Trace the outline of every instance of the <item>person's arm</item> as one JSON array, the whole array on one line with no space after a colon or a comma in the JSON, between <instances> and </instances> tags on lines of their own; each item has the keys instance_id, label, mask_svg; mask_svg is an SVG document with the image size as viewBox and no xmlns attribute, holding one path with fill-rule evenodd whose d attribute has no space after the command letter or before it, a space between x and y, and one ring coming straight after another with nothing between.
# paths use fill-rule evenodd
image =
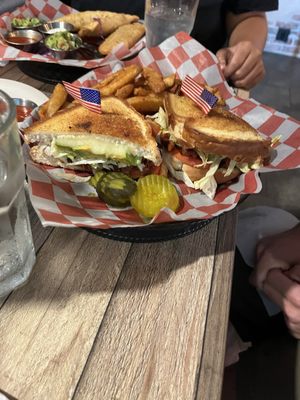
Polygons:
<instances>
[{"instance_id":1,"label":"person's arm","mask_svg":"<svg viewBox=\"0 0 300 400\"><path fill-rule=\"evenodd\" d=\"M221 64L225 78L231 80L234 86L239 88L250 89L256 85L259 81L263 79L265 72L262 55L267 36L267 24L266 17L264 12L251 12L239 14L234 14L228 11L226 19L226 25L229 38L228 43L228 47L221 49L217 52L217 56Z\"/></svg>"},{"instance_id":2,"label":"person's arm","mask_svg":"<svg viewBox=\"0 0 300 400\"><path fill-rule=\"evenodd\" d=\"M282 309L288 327L293 336L300 339L300 223L297 226L290 230L277 235L262 239L257 246L257 263L250 280L253 285L260 289L275 303Z\"/></svg>"}]
</instances>

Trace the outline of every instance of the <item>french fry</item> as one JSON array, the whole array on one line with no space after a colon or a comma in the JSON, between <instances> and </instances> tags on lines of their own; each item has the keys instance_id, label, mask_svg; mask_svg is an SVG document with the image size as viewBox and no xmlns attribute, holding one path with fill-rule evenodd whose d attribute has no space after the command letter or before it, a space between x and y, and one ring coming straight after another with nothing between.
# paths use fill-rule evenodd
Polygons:
<instances>
[{"instance_id":1,"label":"french fry","mask_svg":"<svg viewBox=\"0 0 300 400\"><path fill-rule=\"evenodd\" d=\"M99 89L99 90L106 86L110 83L115 79L116 79L124 74L123 70L128 70L129 67L125 67L125 68L119 70L115 72L108 74L107 77L93 86L94 89Z\"/></svg>"},{"instance_id":2,"label":"french fry","mask_svg":"<svg viewBox=\"0 0 300 400\"><path fill-rule=\"evenodd\" d=\"M152 91L157 94L162 93L166 88L166 86L164 82L163 77L160 73L148 67L144 67L143 70L143 75Z\"/></svg>"},{"instance_id":3,"label":"french fry","mask_svg":"<svg viewBox=\"0 0 300 400\"><path fill-rule=\"evenodd\" d=\"M49 104L49 100L48 100L39 107L38 112L39 117L41 120L45 118L46 118L47 114L48 104Z\"/></svg>"},{"instance_id":4,"label":"french fry","mask_svg":"<svg viewBox=\"0 0 300 400\"><path fill-rule=\"evenodd\" d=\"M145 86L146 85L146 81L143 75L141 75L135 79L135 87Z\"/></svg>"},{"instance_id":5,"label":"french fry","mask_svg":"<svg viewBox=\"0 0 300 400\"><path fill-rule=\"evenodd\" d=\"M151 93L153 93L149 87L145 87L139 86L140 87L135 87L133 91L134 96L146 96L150 94Z\"/></svg>"},{"instance_id":6,"label":"french fry","mask_svg":"<svg viewBox=\"0 0 300 400\"><path fill-rule=\"evenodd\" d=\"M142 69L140 66L136 65L131 65L117 72L119 72L119 73L115 75L114 79L112 79L109 83L105 85L101 85L101 83L95 87L101 89L101 95L104 96L109 96L115 94L116 91L127 84L133 82L136 76L140 73Z\"/></svg>"},{"instance_id":7,"label":"french fry","mask_svg":"<svg viewBox=\"0 0 300 400\"><path fill-rule=\"evenodd\" d=\"M134 88L134 84L130 83L116 90L115 96L119 98L124 99L128 98L133 92Z\"/></svg>"},{"instance_id":8,"label":"french fry","mask_svg":"<svg viewBox=\"0 0 300 400\"><path fill-rule=\"evenodd\" d=\"M134 108L139 112L143 114L150 114L155 113L160 109L158 108L163 106L163 96L155 95L151 95L147 96L137 96L131 97L127 99L128 104L132 106Z\"/></svg>"},{"instance_id":9,"label":"french fry","mask_svg":"<svg viewBox=\"0 0 300 400\"><path fill-rule=\"evenodd\" d=\"M55 87L51 95L48 103L47 112L47 116L50 117L56 113L62 106L65 102L67 98L67 93L63 85L59 83L55 86Z\"/></svg>"},{"instance_id":10,"label":"french fry","mask_svg":"<svg viewBox=\"0 0 300 400\"><path fill-rule=\"evenodd\" d=\"M166 87L166 88L170 88L174 85L176 76L176 74L174 73L172 74L167 77L163 78L164 83Z\"/></svg>"}]
</instances>

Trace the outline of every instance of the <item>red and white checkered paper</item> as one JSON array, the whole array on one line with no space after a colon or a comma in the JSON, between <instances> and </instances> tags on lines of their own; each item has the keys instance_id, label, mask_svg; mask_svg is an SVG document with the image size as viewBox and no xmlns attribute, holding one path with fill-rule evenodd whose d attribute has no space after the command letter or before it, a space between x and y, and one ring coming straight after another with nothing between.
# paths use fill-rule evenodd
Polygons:
<instances>
[{"instance_id":1,"label":"red and white checkered paper","mask_svg":"<svg viewBox=\"0 0 300 400\"><path fill-rule=\"evenodd\" d=\"M133 60L124 63L119 61L112 69L116 70L130 63L138 63L158 69L165 76L176 71L182 80L187 73L201 83L206 83L211 86L217 86L224 97L229 108L232 112L240 116L258 130L264 137L273 137L281 134L281 144L276 148L277 154L269 167L259 170L262 172L296 168L300 167L300 122L252 99L244 100L235 96L223 77L215 56L200 44L185 33L181 32L175 36L169 38L158 47L150 49L145 49ZM41 166L27 159L27 170L31 200L43 224L55 226L83 226L97 228L123 227L144 225L144 223L133 209L113 209L96 198L93 189L86 183L71 183L54 177L58 169ZM220 187L213 201L200 192L187 187L184 183L175 182L176 186L182 197L182 208L176 214L169 209L165 209L149 223L162 223L166 222L205 219L217 216L234 208L237 204L242 194L258 193L261 189L261 182L257 171L251 171L246 174L242 174L236 182L227 187ZM108 66L90 72L76 82L89 86L102 79L112 70Z\"/></svg>"},{"instance_id":2,"label":"red and white checkered paper","mask_svg":"<svg viewBox=\"0 0 300 400\"><path fill-rule=\"evenodd\" d=\"M84 59L82 55L80 59L68 59L56 60L50 53L42 54L34 54L20 50L8 45L0 40L0 63L5 63L12 60L19 61L31 61L57 63L63 65L67 65L77 67L83 67L89 69L107 65L113 65L117 60L136 55L141 50L145 47L145 39L143 38L129 50L123 43L116 47L112 53L105 57L96 59ZM25 5L18 8L11 13L7 12L0 16L0 32L3 36L7 31L11 30L11 22L13 18L18 17L30 18L31 17L37 17L42 20L49 21L59 18L66 14L78 12L78 11L64 4L58 0L25 0ZM78 52L78 58L80 58L80 54Z\"/></svg>"}]
</instances>

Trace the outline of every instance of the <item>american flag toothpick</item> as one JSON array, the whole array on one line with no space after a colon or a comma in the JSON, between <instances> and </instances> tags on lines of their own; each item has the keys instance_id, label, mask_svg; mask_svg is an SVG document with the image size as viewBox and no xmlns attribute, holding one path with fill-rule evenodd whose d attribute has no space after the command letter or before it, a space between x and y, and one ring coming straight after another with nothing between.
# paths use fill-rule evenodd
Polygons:
<instances>
[{"instance_id":1,"label":"american flag toothpick","mask_svg":"<svg viewBox=\"0 0 300 400\"><path fill-rule=\"evenodd\" d=\"M192 100L203 110L205 114L208 114L210 110L214 107L218 100L216 96L199 84L193 79L187 75L184 79L182 83L181 90L184 94Z\"/></svg>"},{"instance_id":2,"label":"american flag toothpick","mask_svg":"<svg viewBox=\"0 0 300 400\"><path fill-rule=\"evenodd\" d=\"M81 87L71 84L67 82L63 81L64 86L66 90L71 96L77 100L85 107L91 111L99 113L101 113L101 96L99 90L94 89L85 87Z\"/></svg>"}]
</instances>

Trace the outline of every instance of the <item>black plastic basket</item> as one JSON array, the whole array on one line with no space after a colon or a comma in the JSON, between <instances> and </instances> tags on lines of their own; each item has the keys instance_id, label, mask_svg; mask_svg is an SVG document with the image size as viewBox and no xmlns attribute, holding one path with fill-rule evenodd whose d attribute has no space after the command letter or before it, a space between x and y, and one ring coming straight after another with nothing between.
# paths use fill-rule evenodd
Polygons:
<instances>
[{"instance_id":1,"label":"black plastic basket","mask_svg":"<svg viewBox=\"0 0 300 400\"><path fill-rule=\"evenodd\" d=\"M62 81L72 82L76 80L90 71L91 70L80 67L65 66L58 64L52 63L48 63L32 61L18 61L17 65L21 71L32 78L36 79L40 81L52 84L58 83Z\"/></svg>"},{"instance_id":2,"label":"black plastic basket","mask_svg":"<svg viewBox=\"0 0 300 400\"><path fill-rule=\"evenodd\" d=\"M160 242L177 239L193 233L209 224L214 218L202 220L177 222L157 224L153 224L142 227L115 228L105 229L98 229L84 228L94 234L108 239L127 242L142 243Z\"/></svg>"}]
</instances>

